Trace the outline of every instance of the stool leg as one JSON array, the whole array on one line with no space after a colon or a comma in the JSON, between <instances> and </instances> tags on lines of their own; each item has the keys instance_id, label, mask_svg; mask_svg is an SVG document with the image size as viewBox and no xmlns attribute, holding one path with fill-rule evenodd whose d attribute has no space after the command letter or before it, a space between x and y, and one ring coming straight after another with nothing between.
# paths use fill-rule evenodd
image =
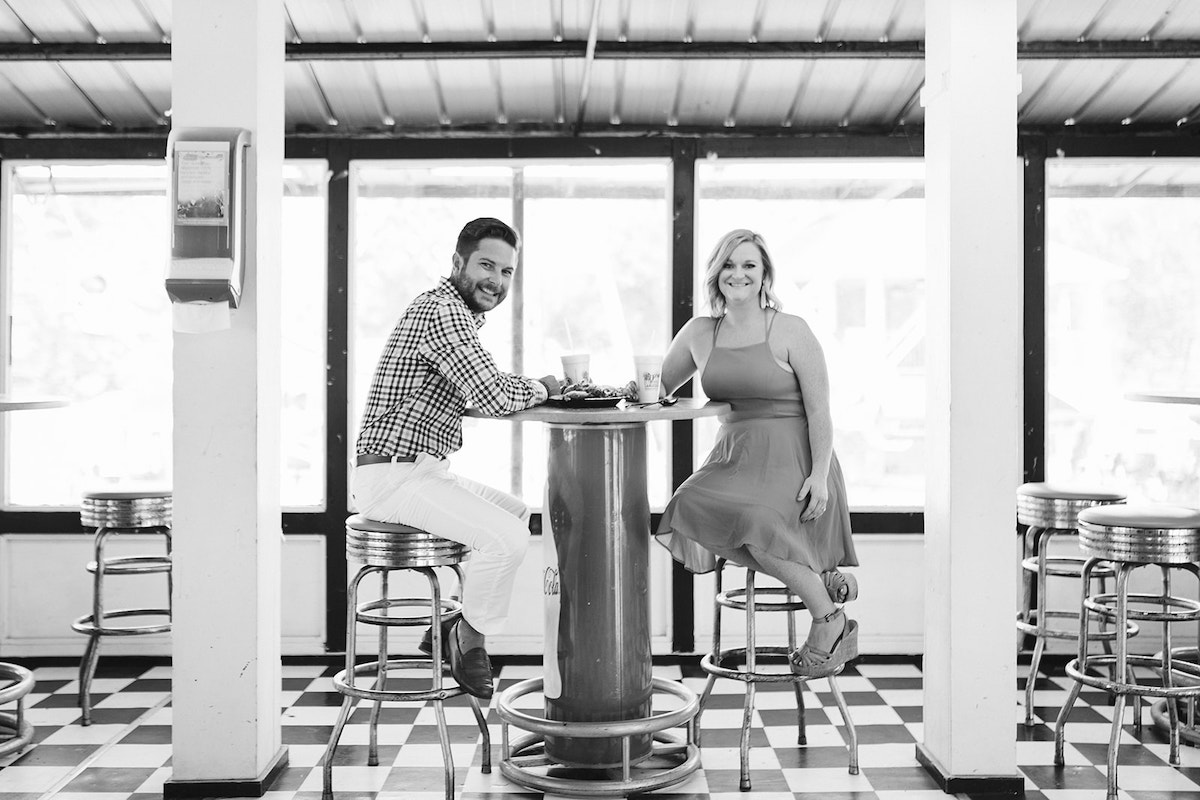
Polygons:
<instances>
[{"instance_id":1,"label":"stool leg","mask_svg":"<svg viewBox=\"0 0 1200 800\"><path fill-rule=\"evenodd\" d=\"M375 569L365 566L349 579L346 599L347 621L346 625L347 639L345 661L345 680L348 686L354 686L354 672L356 656L357 620L357 601L359 584L365 576ZM322 800L332 800L332 767L337 745L357 699L350 694L344 698L340 712L322 761L323 781Z\"/></svg>"},{"instance_id":2,"label":"stool leg","mask_svg":"<svg viewBox=\"0 0 1200 800\"><path fill-rule=\"evenodd\" d=\"M830 675L827 680L845 725L849 742L849 767L848 772L852 775L859 775L858 750L858 744L856 730L848 709L844 696L837 681L836 675Z\"/></svg>"},{"instance_id":3,"label":"stool leg","mask_svg":"<svg viewBox=\"0 0 1200 800\"><path fill-rule=\"evenodd\" d=\"M1118 668L1121 674L1128 674L1128 653L1127 628L1128 609L1127 596L1129 575L1133 568L1128 564L1120 564L1116 577L1116 652ZM1107 800L1117 800L1118 788L1118 767L1119 741L1122 730L1126 696L1125 692L1118 692L1114 705L1114 716L1110 736L1107 758ZM1141 710L1135 705L1135 710Z\"/></svg>"},{"instance_id":4,"label":"stool leg","mask_svg":"<svg viewBox=\"0 0 1200 800\"><path fill-rule=\"evenodd\" d=\"M1088 599L1092 573L1099 560L1090 558L1084 565L1081 571L1080 590L1081 594L1079 620L1080 629L1077 641L1077 653L1076 666L1081 674L1086 672L1089 635L1090 628L1089 623L1090 615L1086 605ZM1054 765L1064 767L1064 742L1065 726L1070 713L1079 696L1082 685L1077 679L1072 685L1067 698L1060 710L1055 725L1055 746Z\"/></svg>"},{"instance_id":5,"label":"stool leg","mask_svg":"<svg viewBox=\"0 0 1200 800\"><path fill-rule=\"evenodd\" d=\"M487 725L485 716L476 698L472 695L467 695L481 735L481 773L486 774L491 774L491 752L490 731ZM440 658L436 668L440 669Z\"/></svg>"},{"instance_id":6,"label":"stool leg","mask_svg":"<svg viewBox=\"0 0 1200 800\"><path fill-rule=\"evenodd\" d=\"M443 699L439 696L433 700L434 709L442 752L445 780L445 800L454 800L455 785L453 755L450 746L448 729L445 715ZM441 588L439 580L432 569L425 568L418 570L426 576L430 589L432 622L435 631L440 629L441 605ZM440 669L433 669L432 674L432 688L436 693L442 689L442 674ZM437 658L434 663L440 665L440 650L436 648Z\"/></svg>"},{"instance_id":7,"label":"stool leg","mask_svg":"<svg viewBox=\"0 0 1200 800\"><path fill-rule=\"evenodd\" d=\"M1034 575L1023 568L1024 559L1032 557L1036 551L1034 543L1038 533L1041 529L1035 526L1028 526L1022 538L1022 553L1021 558L1022 564L1022 593L1021 620L1027 624L1031 623L1031 616L1034 610L1035 599L1034 582ZM1018 649L1024 649L1029 635L1023 632L1019 632L1018 639Z\"/></svg>"},{"instance_id":8,"label":"stool leg","mask_svg":"<svg viewBox=\"0 0 1200 800\"><path fill-rule=\"evenodd\" d=\"M722 607L716 599L721 594L723 587L723 568L725 563L724 559L718 558L715 567L715 580L713 626L713 641L711 655L714 665L721 666L720 658L721 644L721 617ZM715 685L716 675L710 673L699 701L697 713L693 719L693 728L694 738L699 748L701 738L700 718Z\"/></svg>"},{"instance_id":9,"label":"stool leg","mask_svg":"<svg viewBox=\"0 0 1200 800\"><path fill-rule=\"evenodd\" d=\"M378 625L378 656L376 682L375 687L377 691L386 691L388 652L388 625ZM368 766L378 766L378 721L383 701L375 700L372 706L369 717L369 735ZM389 601L389 570L383 568L380 572L380 589L383 606L380 610L381 616L388 617L390 608Z\"/></svg>"},{"instance_id":10,"label":"stool leg","mask_svg":"<svg viewBox=\"0 0 1200 800\"><path fill-rule=\"evenodd\" d=\"M1037 596L1036 601L1036 625L1038 631L1044 631L1047 626L1046 609L1047 577L1046 570L1049 544L1052 538L1053 528L1030 528L1031 533L1036 531L1036 549L1038 569L1036 575ZM1026 684L1025 701L1025 727L1034 727L1034 693L1045 645L1045 636L1040 633L1035 636L1035 643Z\"/></svg>"},{"instance_id":11,"label":"stool leg","mask_svg":"<svg viewBox=\"0 0 1200 800\"><path fill-rule=\"evenodd\" d=\"M172 561L172 568L167 570L166 574L168 595L167 600L168 620L173 622L173 550L172 533L170 528L164 528L163 533L165 538L166 554L167 558Z\"/></svg>"},{"instance_id":12,"label":"stool leg","mask_svg":"<svg viewBox=\"0 0 1200 800\"><path fill-rule=\"evenodd\" d=\"M1168 697L1166 701L1169 723L1169 763L1173 766L1181 766L1179 752L1180 736L1178 706L1175 698ZM1163 653L1161 662L1162 672L1162 687L1171 689L1174 683L1172 670L1173 652L1173 645L1171 633L1171 622L1164 620L1162 624ZM1172 597L1170 567L1161 565L1163 593L1163 613L1170 611L1167 599Z\"/></svg>"},{"instance_id":13,"label":"stool leg","mask_svg":"<svg viewBox=\"0 0 1200 800\"><path fill-rule=\"evenodd\" d=\"M754 709L755 685L753 681L746 681L743 719L740 742L740 782L739 787L741 791L751 791L751 782L749 772L749 743ZM746 672L751 673L756 672L755 631L755 572L747 568L745 579L745 597L746 609L745 618L746 640Z\"/></svg>"},{"instance_id":14,"label":"stool leg","mask_svg":"<svg viewBox=\"0 0 1200 800\"><path fill-rule=\"evenodd\" d=\"M486 774L491 774L491 746L490 731L487 724L485 715L477 699L472 695L466 694L481 734L481 773ZM457 578L457 586L450 598L456 601L461 601L464 575L461 565L455 564L452 568ZM440 647L435 647L434 664L434 674L442 674L443 665ZM435 632L440 632L441 618L439 605L435 606L433 628Z\"/></svg>"},{"instance_id":15,"label":"stool leg","mask_svg":"<svg viewBox=\"0 0 1200 800\"><path fill-rule=\"evenodd\" d=\"M793 684L796 699L798 722L798 745L803 746L807 745L805 717L805 708L803 696L803 689L806 684L804 680L795 680ZM789 653L796 651L796 628L794 611L790 610L787 613L787 640ZM795 596L787 595L786 602L793 602Z\"/></svg>"},{"instance_id":16,"label":"stool leg","mask_svg":"<svg viewBox=\"0 0 1200 800\"><path fill-rule=\"evenodd\" d=\"M96 570L93 576L92 617L93 629L88 635L88 642L80 665L79 690L79 703L82 715L81 724L88 727L91 723L91 686L98 663L101 636L100 629L104 624L103 584L105 567L104 560L104 547L112 529L101 527L96 530L93 546L93 552L96 564Z\"/></svg>"}]
</instances>

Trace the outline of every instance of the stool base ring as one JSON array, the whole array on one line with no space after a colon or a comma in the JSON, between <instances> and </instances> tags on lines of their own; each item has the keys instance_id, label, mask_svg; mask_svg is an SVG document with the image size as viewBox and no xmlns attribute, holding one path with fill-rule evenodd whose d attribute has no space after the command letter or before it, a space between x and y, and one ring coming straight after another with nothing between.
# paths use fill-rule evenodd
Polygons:
<instances>
[{"instance_id":1,"label":"stool base ring","mask_svg":"<svg viewBox=\"0 0 1200 800\"><path fill-rule=\"evenodd\" d=\"M18 725L17 715L12 712L0 712L0 757L22 750L33 739L34 729L28 720L22 719Z\"/></svg>"},{"instance_id":2,"label":"stool base ring","mask_svg":"<svg viewBox=\"0 0 1200 800\"><path fill-rule=\"evenodd\" d=\"M1167 705L1170 700L1161 700L1150 705L1150 716L1154 725L1166 735L1170 736L1170 718ZM1181 741L1192 746L1200 746L1200 730L1183 722L1184 714L1180 712L1180 719L1179 734Z\"/></svg>"},{"instance_id":3,"label":"stool base ring","mask_svg":"<svg viewBox=\"0 0 1200 800\"><path fill-rule=\"evenodd\" d=\"M0 691L0 702L6 703L14 701L18 703L16 712L0 711L0 757L22 750L33 738L34 730L31 724L24 716L24 699L31 691L35 684L33 674L25 668L12 664L0 663L0 680L14 682Z\"/></svg>"}]
</instances>

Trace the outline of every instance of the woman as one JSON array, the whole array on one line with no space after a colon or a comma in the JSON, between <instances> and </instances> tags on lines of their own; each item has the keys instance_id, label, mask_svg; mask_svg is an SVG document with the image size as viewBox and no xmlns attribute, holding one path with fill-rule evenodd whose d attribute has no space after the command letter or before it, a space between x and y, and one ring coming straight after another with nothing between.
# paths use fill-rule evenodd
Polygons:
<instances>
[{"instance_id":1,"label":"woman","mask_svg":"<svg viewBox=\"0 0 1200 800\"><path fill-rule=\"evenodd\" d=\"M690 572L711 572L718 556L777 578L805 603L814 619L805 643L788 657L794 674L823 678L857 655L858 625L836 605L857 597L857 580L835 568L857 565L842 472L833 450L827 370L820 345L804 319L780 312L781 304L773 292L774 268L762 237L742 228L724 235L709 258L705 281L713 316L693 317L674 338L663 361L662 384L669 394L698 372L705 395L732 404L706 463L681 485L668 504L656 536Z\"/></svg>"}]
</instances>

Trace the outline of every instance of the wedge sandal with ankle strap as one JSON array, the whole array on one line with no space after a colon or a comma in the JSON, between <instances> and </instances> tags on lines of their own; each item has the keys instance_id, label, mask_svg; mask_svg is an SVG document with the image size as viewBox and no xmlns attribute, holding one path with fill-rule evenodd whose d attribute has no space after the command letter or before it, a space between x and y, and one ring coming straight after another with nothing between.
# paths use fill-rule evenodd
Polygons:
<instances>
[{"instance_id":1,"label":"wedge sandal with ankle strap","mask_svg":"<svg viewBox=\"0 0 1200 800\"><path fill-rule=\"evenodd\" d=\"M848 662L858 656L858 622L846 617L844 628L829 652L812 645L807 642L789 655L789 663L793 674L808 678L822 678L831 675ZM813 621L831 622L839 615L844 613L840 608L828 614Z\"/></svg>"}]
</instances>

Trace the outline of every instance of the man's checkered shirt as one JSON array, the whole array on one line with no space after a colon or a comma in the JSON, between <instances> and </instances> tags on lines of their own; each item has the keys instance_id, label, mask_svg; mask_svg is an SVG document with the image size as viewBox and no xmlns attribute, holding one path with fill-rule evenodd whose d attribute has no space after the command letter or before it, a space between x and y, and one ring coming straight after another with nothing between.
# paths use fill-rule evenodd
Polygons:
<instances>
[{"instance_id":1,"label":"man's checkered shirt","mask_svg":"<svg viewBox=\"0 0 1200 800\"><path fill-rule=\"evenodd\" d=\"M444 277L437 287L417 297L394 327L375 370L355 452L392 456L414 456L423 452L443 457L458 450L462 443L462 416L469 403L488 415L499 416L542 403L547 395L544 385L537 380L500 371L491 355L483 347L477 334L485 318L469 309L449 279Z\"/></svg>"}]
</instances>

